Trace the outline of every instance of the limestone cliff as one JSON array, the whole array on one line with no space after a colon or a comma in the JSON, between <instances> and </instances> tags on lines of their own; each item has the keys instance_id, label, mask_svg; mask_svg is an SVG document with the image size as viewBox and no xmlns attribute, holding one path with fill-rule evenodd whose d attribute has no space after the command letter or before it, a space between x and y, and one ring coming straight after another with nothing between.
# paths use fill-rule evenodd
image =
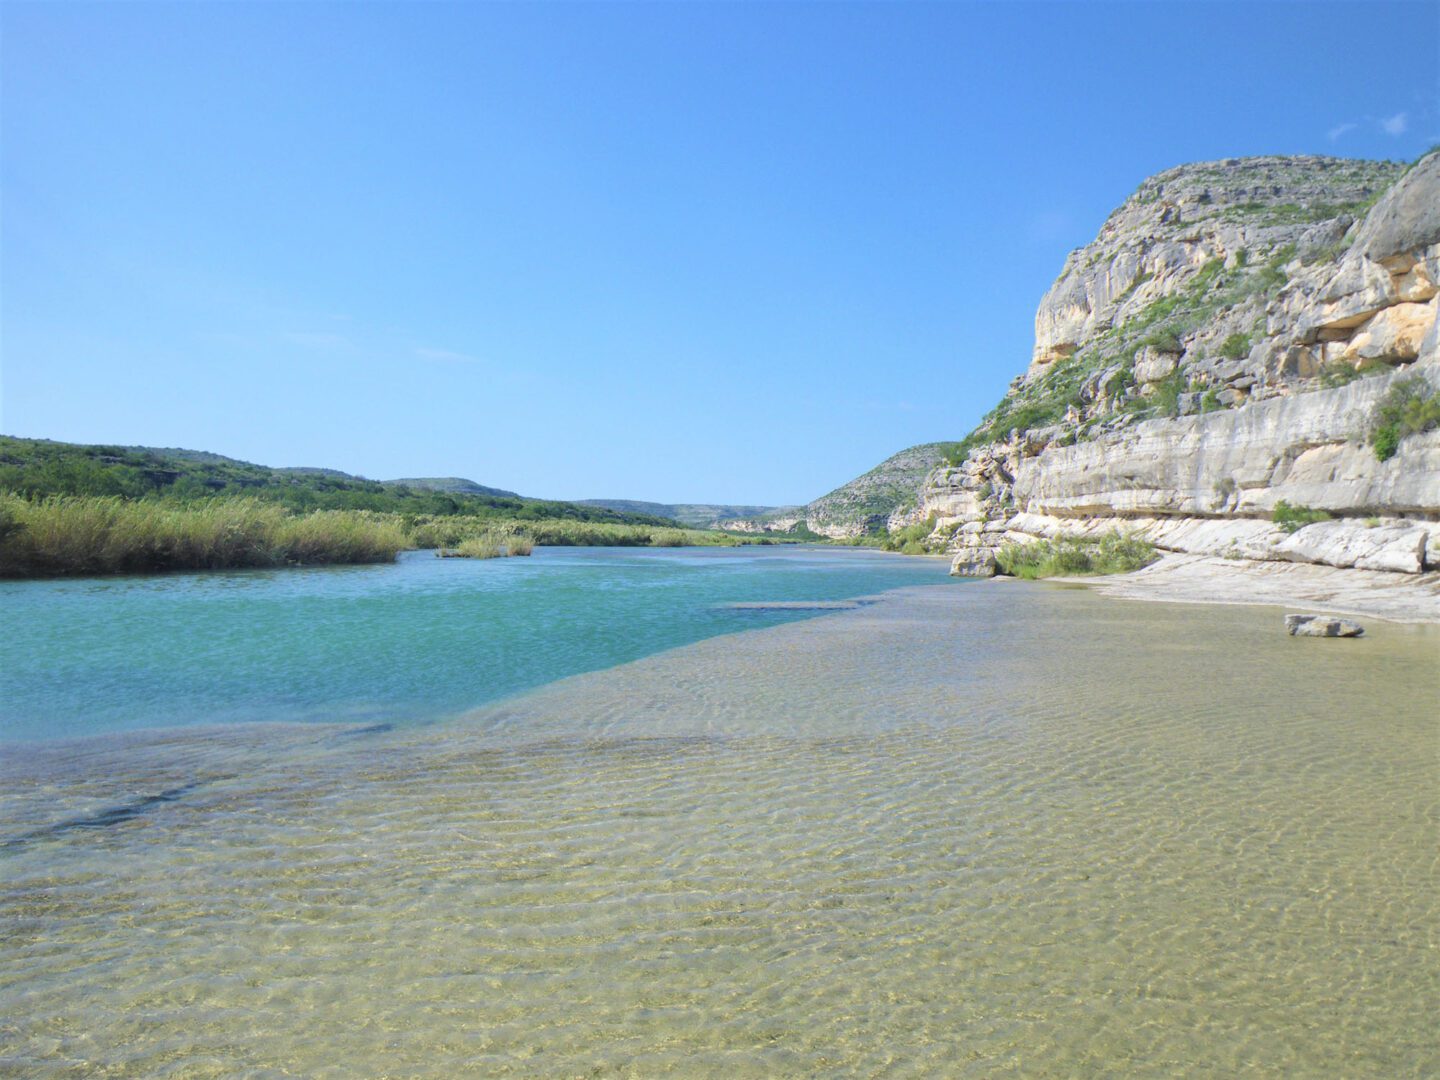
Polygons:
<instances>
[{"instance_id":1,"label":"limestone cliff","mask_svg":"<svg viewBox=\"0 0 1440 1080\"><path fill-rule=\"evenodd\" d=\"M1415 572L1440 564L1440 430L1399 431L1388 456L1370 444L1381 407L1403 389L1421 397L1440 389L1436 315L1440 280L1440 153L1431 153L1412 166L1310 157L1236 159L1178 167L1149 179L1108 219L1093 243L1073 253L1039 306L1032 363L986 420L925 481L918 512L936 518L931 543L953 551L955 573L993 574L995 552L1005 543L1064 532L1133 531L1165 549ZM1269 521L1279 501L1328 512L1333 518L1286 533Z\"/></svg>"}]
</instances>

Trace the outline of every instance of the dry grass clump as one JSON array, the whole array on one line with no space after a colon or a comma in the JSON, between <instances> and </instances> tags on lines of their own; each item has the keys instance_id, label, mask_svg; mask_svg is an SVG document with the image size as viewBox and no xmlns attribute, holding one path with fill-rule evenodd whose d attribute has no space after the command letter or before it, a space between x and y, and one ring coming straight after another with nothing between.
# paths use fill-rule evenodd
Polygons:
<instances>
[{"instance_id":1,"label":"dry grass clump","mask_svg":"<svg viewBox=\"0 0 1440 1080\"><path fill-rule=\"evenodd\" d=\"M491 529L479 534L467 537L453 547L441 546L436 549L436 557L486 559L515 556L530 556L535 545L529 537L517 532L505 529Z\"/></svg>"},{"instance_id":2,"label":"dry grass clump","mask_svg":"<svg viewBox=\"0 0 1440 1080\"><path fill-rule=\"evenodd\" d=\"M536 546L648 546L735 545L740 539L713 531L562 519L518 520L476 516L413 517L368 510L323 510L301 513L263 499L229 496L186 502L169 499L55 495L32 499L0 492L0 576L27 577L392 561L401 549L434 547L441 556L484 558L531 555Z\"/></svg>"},{"instance_id":3,"label":"dry grass clump","mask_svg":"<svg viewBox=\"0 0 1440 1080\"><path fill-rule=\"evenodd\" d=\"M284 565L391 561L407 545L404 531L395 520L363 512L321 511L297 516L274 504L247 498L216 498L187 505L107 496L53 496L31 501L15 495L0 495L0 576L44 576L279 566Z\"/></svg>"},{"instance_id":4,"label":"dry grass clump","mask_svg":"<svg viewBox=\"0 0 1440 1080\"><path fill-rule=\"evenodd\" d=\"M444 556L478 559L500 558L506 553L499 540L493 533L464 539L454 550L443 550Z\"/></svg>"}]
</instances>

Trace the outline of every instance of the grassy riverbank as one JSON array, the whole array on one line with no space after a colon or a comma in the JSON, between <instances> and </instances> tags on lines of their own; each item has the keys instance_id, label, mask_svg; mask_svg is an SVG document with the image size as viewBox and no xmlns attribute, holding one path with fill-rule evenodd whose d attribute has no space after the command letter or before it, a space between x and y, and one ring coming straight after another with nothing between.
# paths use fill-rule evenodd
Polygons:
<instances>
[{"instance_id":1,"label":"grassy riverbank","mask_svg":"<svg viewBox=\"0 0 1440 1080\"><path fill-rule=\"evenodd\" d=\"M404 548L425 548L518 554L537 546L707 546L778 542L680 526L669 519L590 505L535 499L457 479L376 481L328 469L267 467L201 451L77 444L0 436L0 577L38 577L391 561Z\"/></svg>"},{"instance_id":2,"label":"grassy riverbank","mask_svg":"<svg viewBox=\"0 0 1440 1080\"><path fill-rule=\"evenodd\" d=\"M191 569L266 567L294 564L356 563L390 561L409 543L403 527L389 516L351 511L317 511L297 515L280 506L250 498L218 498L183 505L154 500L129 500L116 496L54 496L32 501L13 495L0 496L0 575L11 577L106 574Z\"/></svg>"},{"instance_id":3,"label":"grassy riverbank","mask_svg":"<svg viewBox=\"0 0 1440 1080\"><path fill-rule=\"evenodd\" d=\"M264 499L231 496L181 502L162 499L129 499L119 496L54 495L36 499L0 493L0 576L14 578L393 561L399 551L410 548L463 548L479 551L495 541L507 551L534 546L726 546L749 542L723 533L665 526L557 519L501 519L488 515L414 516L365 510L314 510L300 513Z\"/></svg>"},{"instance_id":4,"label":"grassy riverbank","mask_svg":"<svg viewBox=\"0 0 1440 1080\"><path fill-rule=\"evenodd\" d=\"M772 543L768 538L751 540L712 530L685 529L680 527L555 520L496 522L493 518L462 516L433 516L407 519L405 525L411 548L457 548L467 541L495 536L520 535L539 546L645 546L668 547L693 546L732 546L747 542Z\"/></svg>"}]
</instances>

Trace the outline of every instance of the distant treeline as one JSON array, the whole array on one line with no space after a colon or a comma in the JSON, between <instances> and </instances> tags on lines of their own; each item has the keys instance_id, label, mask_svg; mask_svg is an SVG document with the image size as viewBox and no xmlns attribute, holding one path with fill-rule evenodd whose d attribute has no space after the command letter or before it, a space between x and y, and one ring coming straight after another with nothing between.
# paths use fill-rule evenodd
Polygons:
<instances>
[{"instance_id":1,"label":"distant treeline","mask_svg":"<svg viewBox=\"0 0 1440 1080\"><path fill-rule=\"evenodd\" d=\"M35 499L50 496L116 496L128 499L158 497L185 503L238 495L274 503L293 511L360 510L418 516L465 515L524 521L559 520L642 525L675 526L670 519L566 502L499 495L441 492L376 481L325 470L271 468L195 451L75 444L0 436L0 489Z\"/></svg>"}]
</instances>

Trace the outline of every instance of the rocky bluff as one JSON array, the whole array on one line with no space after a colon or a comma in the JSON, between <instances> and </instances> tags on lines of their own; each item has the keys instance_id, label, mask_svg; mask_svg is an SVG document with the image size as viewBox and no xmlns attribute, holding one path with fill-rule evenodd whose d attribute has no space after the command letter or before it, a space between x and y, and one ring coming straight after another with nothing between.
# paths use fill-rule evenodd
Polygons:
<instances>
[{"instance_id":1,"label":"rocky bluff","mask_svg":"<svg viewBox=\"0 0 1440 1080\"><path fill-rule=\"evenodd\" d=\"M1040 301L1031 365L979 427L927 476L909 520L935 520L931 546L952 552L954 573L989 575L1000 546L1037 537L1127 531L1172 551L1417 573L1440 564L1440 430L1400 431L1388 457L1371 445L1381 410L1401 393L1422 397L1440 388L1436 314L1440 285L1440 153L1432 152L1412 166L1311 157L1246 158L1181 166L1148 179L1106 222L1094 242L1070 255L1058 280ZM1270 519L1281 500L1323 519L1286 532Z\"/></svg>"}]
</instances>

